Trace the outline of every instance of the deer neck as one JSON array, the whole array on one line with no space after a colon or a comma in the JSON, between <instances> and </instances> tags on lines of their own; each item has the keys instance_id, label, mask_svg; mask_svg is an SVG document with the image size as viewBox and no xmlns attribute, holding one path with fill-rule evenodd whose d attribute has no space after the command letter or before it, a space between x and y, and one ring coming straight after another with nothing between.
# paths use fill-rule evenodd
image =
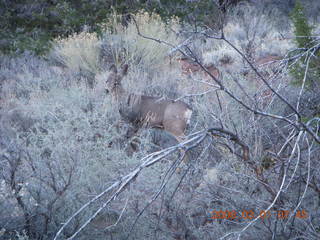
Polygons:
<instances>
[{"instance_id":1,"label":"deer neck","mask_svg":"<svg viewBox=\"0 0 320 240\"><path fill-rule=\"evenodd\" d=\"M120 91L119 89L119 94L116 95L117 97L116 101L118 110L120 114L123 118L129 122L133 123L137 121L140 115L139 105L141 97L141 95L134 94L124 90L125 89L121 89Z\"/></svg>"},{"instance_id":2,"label":"deer neck","mask_svg":"<svg viewBox=\"0 0 320 240\"><path fill-rule=\"evenodd\" d=\"M114 89L113 88L112 94L113 92L112 96L113 95L112 97L115 102L119 104L121 104L126 97L127 93L122 87L118 87Z\"/></svg>"},{"instance_id":3,"label":"deer neck","mask_svg":"<svg viewBox=\"0 0 320 240\"><path fill-rule=\"evenodd\" d=\"M113 101L117 104L120 111L125 107L128 105L128 99L129 99L131 94L121 87L119 87L113 90Z\"/></svg>"}]
</instances>

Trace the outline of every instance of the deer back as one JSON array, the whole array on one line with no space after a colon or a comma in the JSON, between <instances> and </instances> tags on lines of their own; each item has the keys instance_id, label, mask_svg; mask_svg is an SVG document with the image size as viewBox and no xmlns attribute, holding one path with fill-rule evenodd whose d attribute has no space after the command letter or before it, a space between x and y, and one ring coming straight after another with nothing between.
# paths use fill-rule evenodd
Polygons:
<instances>
[{"instance_id":1,"label":"deer back","mask_svg":"<svg viewBox=\"0 0 320 240\"><path fill-rule=\"evenodd\" d=\"M119 107L119 111L122 117L123 118L131 123L153 127L163 128L177 136L182 135L188 122L190 119L192 111L190 107L185 103L181 101L166 100L162 98L135 94L125 91L122 86L121 80L127 73L129 67L125 64L119 74L115 66L110 66L111 73L106 82L106 90L110 92Z\"/></svg>"},{"instance_id":2,"label":"deer back","mask_svg":"<svg viewBox=\"0 0 320 240\"><path fill-rule=\"evenodd\" d=\"M140 95L130 94L127 98L125 103L119 108L121 116L132 123L149 126L150 127L157 127L162 128L165 112L168 107L172 102L171 100L166 100L156 97Z\"/></svg>"}]
</instances>

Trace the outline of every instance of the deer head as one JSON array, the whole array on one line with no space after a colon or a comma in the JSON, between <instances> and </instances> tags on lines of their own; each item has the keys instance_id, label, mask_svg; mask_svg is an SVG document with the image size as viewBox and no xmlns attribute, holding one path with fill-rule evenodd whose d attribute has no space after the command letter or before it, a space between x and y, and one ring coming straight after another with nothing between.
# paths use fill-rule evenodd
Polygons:
<instances>
[{"instance_id":1,"label":"deer head","mask_svg":"<svg viewBox=\"0 0 320 240\"><path fill-rule=\"evenodd\" d=\"M122 84L121 82L124 76L126 76L128 71L128 66L126 63L122 68L120 73L119 74L115 65L112 65L109 70L110 72L110 74L106 82L106 92L111 94L114 99L118 100L121 94L122 94L125 92L122 86Z\"/></svg>"}]
</instances>

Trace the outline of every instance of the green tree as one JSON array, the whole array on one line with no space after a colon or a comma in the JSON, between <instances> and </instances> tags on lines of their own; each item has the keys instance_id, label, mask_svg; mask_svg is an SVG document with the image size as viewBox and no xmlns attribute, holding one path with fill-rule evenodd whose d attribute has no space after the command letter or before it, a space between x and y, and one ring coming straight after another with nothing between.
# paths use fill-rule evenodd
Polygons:
<instances>
[{"instance_id":1,"label":"green tree","mask_svg":"<svg viewBox=\"0 0 320 240\"><path fill-rule=\"evenodd\" d=\"M296 43L299 48L305 48L311 45L312 40L311 35L312 31L312 27L308 24L308 20L305 14L304 9L302 3L298 0L296 3L291 15L291 18L293 22L294 26L294 32L296 37L295 39Z\"/></svg>"},{"instance_id":2,"label":"green tree","mask_svg":"<svg viewBox=\"0 0 320 240\"><path fill-rule=\"evenodd\" d=\"M294 26L295 42L298 48L293 54L305 53L294 66L291 67L291 72L295 79L294 84L302 84L305 74L306 76L306 85L310 90L314 85L315 81L319 81L320 75L320 66L319 58L320 56L319 51L313 52L307 51L315 44L312 37L312 33L313 27L309 25L305 12L303 5L300 0L297 0L294 8L291 14L291 18ZM304 72L307 71L307 74Z\"/></svg>"},{"instance_id":3,"label":"green tree","mask_svg":"<svg viewBox=\"0 0 320 240\"><path fill-rule=\"evenodd\" d=\"M57 0L53 1L47 0L27 0L15 1L5 0L0 2L0 51L6 54L11 53L19 53L26 50L41 54L45 53L50 47L50 40L59 36L64 37L76 32L82 31L85 26L91 31L95 31L99 32L99 24L107 19L112 12L112 8L121 14L129 12L132 9L137 9L140 5L135 6L129 4L131 0L119 0L115 1L105 0Z\"/></svg>"}]
</instances>

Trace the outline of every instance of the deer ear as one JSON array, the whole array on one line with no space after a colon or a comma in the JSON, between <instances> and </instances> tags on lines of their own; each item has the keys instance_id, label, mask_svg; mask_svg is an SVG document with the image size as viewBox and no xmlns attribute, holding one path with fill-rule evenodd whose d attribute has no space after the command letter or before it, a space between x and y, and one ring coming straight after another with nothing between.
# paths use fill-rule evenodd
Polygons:
<instances>
[{"instance_id":1,"label":"deer ear","mask_svg":"<svg viewBox=\"0 0 320 240\"><path fill-rule=\"evenodd\" d=\"M109 71L113 72L113 73L117 74L117 69L115 65L113 64L112 64L109 69Z\"/></svg>"},{"instance_id":2,"label":"deer ear","mask_svg":"<svg viewBox=\"0 0 320 240\"><path fill-rule=\"evenodd\" d=\"M126 75L128 71L128 66L129 68L128 64L124 64L126 65L123 65L122 70L122 75L125 76Z\"/></svg>"}]
</instances>

